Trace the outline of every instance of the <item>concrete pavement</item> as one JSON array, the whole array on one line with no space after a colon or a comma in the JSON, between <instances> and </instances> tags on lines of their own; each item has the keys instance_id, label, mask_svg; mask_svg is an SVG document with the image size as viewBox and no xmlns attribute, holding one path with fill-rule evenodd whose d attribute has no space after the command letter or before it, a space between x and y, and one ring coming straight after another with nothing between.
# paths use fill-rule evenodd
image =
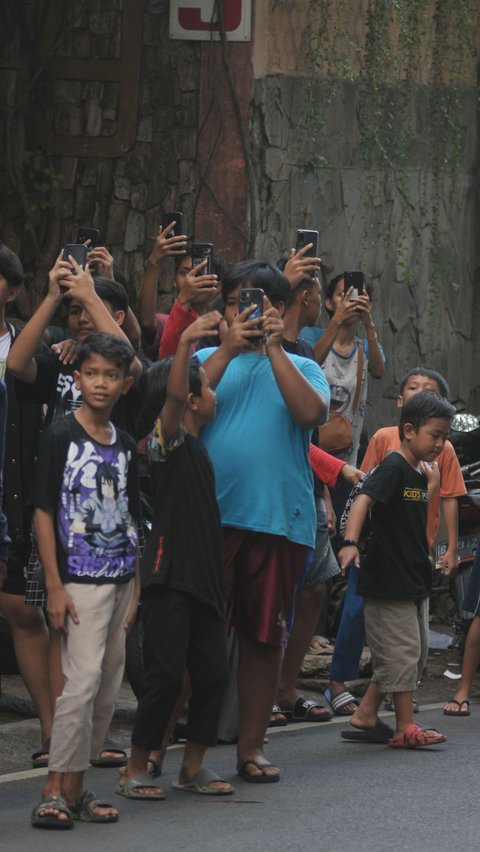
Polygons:
<instances>
[{"instance_id":1,"label":"concrete pavement","mask_svg":"<svg viewBox=\"0 0 480 852\"><path fill-rule=\"evenodd\" d=\"M459 848L472 849L478 847L478 797L477 774L480 755L480 704L473 704L471 718L444 718L439 703L422 706L417 722L439 728L450 737L445 745L416 751L392 751L385 746L353 744L340 740L340 730L349 723L339 719L322 725L304 724L270 731L266 755L283 769L279 785L248 785L235 775L235 747L222 745L209 753L207 764L236 786L235 796L224 798L204 797L170 790L180 762L180 746L169 749L162 783L168 794L167 802L129 802L115 795L116 771L93 769L87 775L88 787L121 809L119 824L104 826L77 824L72 832L39 831L28 826L30 810L39 800L43 770L0 776L2 848L20 852L55 852L68 846L69 852L137 849L147 852L163 849L218 852L327 850L331 852L448 852Z\"/></svg>"}]
</instances>

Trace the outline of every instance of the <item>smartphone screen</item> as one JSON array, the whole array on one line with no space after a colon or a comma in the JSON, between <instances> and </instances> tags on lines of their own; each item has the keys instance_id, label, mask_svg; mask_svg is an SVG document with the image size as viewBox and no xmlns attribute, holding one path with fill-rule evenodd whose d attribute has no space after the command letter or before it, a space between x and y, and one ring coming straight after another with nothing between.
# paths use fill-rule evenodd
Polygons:
<instances>
[{"instance_id":1,"label":"smartphone screen","mask_svg":"<svg viewBox=\"0 0 480 852\"><path fill-rule=\"evenodd\" d=\"M175 225L173 229L169 232L169 237L176 236L183 234L183 217L181 211L174 211L163 214L162 219L162 228L163 230L175 220Z\"/></svg>"},{"instance_id":2,"label":"smartphone screen","mask_svg":"<svg viewBox=\"0 0 480 852\"><path fill-rule=\"evenodd\" d=\"M213 244L209 243L192 243L192 268L196 266L203 261L208 260L207 264L198 274L202 275L213 274Z\"/></svg>"},{"instance_id":3,"label":"smartphone screen","mask_svg":"<svg viewBox=\"0 0 480 852\"><path fill-rule=\"evenodd\" d=\"M99 230L91 228L79 228L77 235L76 244L83 244L89 240L88 251L97 246L98 242Z\"/></svg>"},{"instance_id":4,"label":"smartphone screen","mask_svg":"<svg viewBox=\"0 0 480 852\"><path fill-rule=\"evenodd\" d=\"M309 243L313 243L313 246L304 255L304 257L318 257L318 242L319 232L315 230L298 229L297 231L295 249L297 252ZM309 273L312 278L317 276L317 271L313 270Z\"/></svg>"},{"instance_id":5,"label":"smartphone screen","mask_svg":"<svg viewBox=\"0 0 480 852\"><path fill-rule=\"evenodd\" d=\"M359 294L363 294L364 288L364 273L361 271L351 271L347 272L344 272L344 282L345 294L351 286L357 291L357 298Z\"/></svg>"},{"instance_id":6,"label":"smartphone screen","mask_svg":"<svg viewBox=\"0 0 480 852\"><path fill-rule=\"evenodd\" d=\"M69 261L69 256L72 256L81 267L85 269L87 260L88 250L87 246L80 244L68 244L64 246L63 255L63 260ZM72 266L72 272L76 274Z\"/></svg>"}]
</instances>

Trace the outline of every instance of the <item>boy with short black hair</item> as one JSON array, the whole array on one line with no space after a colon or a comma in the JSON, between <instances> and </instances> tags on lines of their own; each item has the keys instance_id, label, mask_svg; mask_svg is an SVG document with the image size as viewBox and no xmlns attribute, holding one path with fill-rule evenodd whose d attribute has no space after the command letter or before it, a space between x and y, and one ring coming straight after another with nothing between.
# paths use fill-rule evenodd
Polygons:
<instances>
[{"instance_id":1,"label":"boy with short black hair","mask_svg":"<svg viewBox=\"0 0 480 852\"><path fill-rule=\"evenodd\" d=\"M117 787L117 794L139 800L157 800L165 798L164 791L146 773L150 752L160 750L172 712L182 691L184 672L188 670L191 685L186 744L178 780L173 786L182 791L219 796L232 794L233 787L202 766L207 747L216 745L218 720L227 673L222 532L216 497L213 468L203 443L198 438L199 429L215 417L216 399L205 372L196 359L189 359L191 347L201 337L215 332L221 317L217 311L201 316L183 332L174 358L158 361L145 376L141 434L151 433L148 442L154 504L152 531L142 556L141 564L144 616L143 648L145 672L132 734L132 752L124 774Z\"/></svg>"},{"instance_id":2,"label":"boy with short black hair","mask_svg":"<svg viewBox=\"0 0 480 852\"><path fill-rule=\"evenodd\" d=\"M356 590L357 572L349 572L347 590L330 669L330 685L325 694L335 715L352 715L359 701L347 690L345 681L357 679L364 639L363 602ZM440 472L440 490L429 503L427 521L427 540L431 548L437 534L439 523L439 505L441 505L448 541L448 548L442 560L442 571L450 576L457 567L458 523L458 496L465 494L465 486L460 466L453 445L447 440L437 460ZM448 384L441 374L428 367L417 366L411 369L401 380L396 401L397 407L401 408L411 397L422 391L430 391L446 398L449 392ZM388 426L378 429L371 438L361 464L361 470L366 474L382 461L392 451L398 450L400 443L398 426Z\"/></svg>"},{"instance_id":3,"label":"boy with short black hair","mask_svg":"<svg viewBox=\"0 0 480 852\"><path fill-rule=\"evenodd\" d=\"M343 738L385 742L392 748L416 748L445 742L446 737L431 729L422 728L413 721L413 695L428 654L428 598L432 584L432 572L426 530L428 500L438 491L440 479L437 458L443 449L455 409L438 395L425 391L412 396L402 407L399 426L400 448L388 455L366 480L349 513L343 545L337 554L342 571L360 569L359 592L364 596L366 632L373 663L373 678L360 705L351 718L352 730L342 732ZM396 719L395 731L378 719L378 709L386 692L392 693ZM365 561L360 568L358 541L368 512L370 513L372 532L368 543Z\"/></svg>"},{"instance_id":4,"label":"boy with short black hair","mask_svg":"<svg viewBox=\"0 0 480 852\"><path fill-rule=\"evenodd\" d=\"M42 828L71 828L73 818L90 822L113 822L119 818L116 809L101 803L93 793L82 791L83 776L91 757L99 755L113 712L115 699L122 680L125 655L125 632L134 621L139 593L135 520L140 516L136 470L136 449L134 440L110 422L111 411L121 395L127 392L133 381L129 374L133 355L130 344L112 335L100 333L88 337L79 347L74 381L82 394L82 407L47 427L41 442L36 472L35 521L39 554L43 565L48 595L48 614L52 628L62 633L62 668L65 682L63 692L56 702L47 779L43 789L43 800L32 812L32 825Z\"/></svg>"}]
</instances>

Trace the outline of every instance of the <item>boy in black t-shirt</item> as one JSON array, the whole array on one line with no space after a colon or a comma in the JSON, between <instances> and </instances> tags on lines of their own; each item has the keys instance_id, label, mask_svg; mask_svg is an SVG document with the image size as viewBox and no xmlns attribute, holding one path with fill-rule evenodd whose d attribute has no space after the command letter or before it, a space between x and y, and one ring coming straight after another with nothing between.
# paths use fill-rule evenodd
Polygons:
<instances>
[{"instance_id":1,"label":"boy in black t-shirt","mask_svg":"<svg viewBox=\"0 0 480 852\"><path fill-rule=\"evenodd\" d=\"M446 737L431 729L424 729L413 722L413 695L428 655L428 598L432 583L432 570L426 533L427 503L439 490L440 478L437 457L443 449L455 410L445 399L425 390L409 399L402 408L399 427L401 443L398 451L390 453L369 476L350 510L343 546L337 555L343 572L360 568L358 541L366 517L369 512L372 530L368 544L365 562L360 571L358 589L364 598L366 631L373 662L373 678L361 703L351 719L352 730L341 732L344 739L386 743L393 748L416 748L445 742ZM395 731L378 719L378 709L386 693L392 694L396 720Z\"/></svg>"},{"instance_id":2,"label":"boy in black t-shirt","mask_svg":"<svg viewBox=\"0 0 480 852\"><path fill-rule=\"evenodd\" d=\"M147 800L166 798L163 790L146 774L150 753L161 749L171 715L182 691L185 670L189 672L191 685L186 744L176 789L210 795L225 795L233 793L233 787L202 766L206 748L216 744L218 719L227 675L227 659L224 617L224 572L221 522L216 500L213 468L205 448L198 438L199 428L215 417L216 399L206 374L195 359L189 360L191 346L205 335L215 333L222 315L215 311L201 316L182 333L174 359L156 362L146 375L142 413L143 435L153 430L148 440L154 504L152 531L142 556L141 569L145 613L143 649L145 672L132 734L132 751L125 772L117 787L117 793L128 798Z\"/></svg>"},{"instance_id":3,"label":"boy in black t-shirt","mask_svg":"<svg viewBox=\"0 0 480 852\"><path fill-rule=\"evenodd\" d=\"M62 665L64 688L56 703L51 740L48 775L43 788L43 800L32 812L32 825L41 828L71 828L73 819L91 822L114 822L119 818L116 809L99 801L93 793L83 790L83 776L92 756L97 757L110 723L124 668L126 631L134 621L139 594L136 522L139 516L135 442L127 433L117 430L110 421L111 410L121 396L127 392L133 380L129 373L134 352L127 342L107 333L97 333L86 339L78 349L75 381L83 400L79 409L47 427L40 445L36 474L35 503L35 521L39 554L43 565L48 596L48 612L51 628L62 633Z\"/></svg>"}]
</instances>

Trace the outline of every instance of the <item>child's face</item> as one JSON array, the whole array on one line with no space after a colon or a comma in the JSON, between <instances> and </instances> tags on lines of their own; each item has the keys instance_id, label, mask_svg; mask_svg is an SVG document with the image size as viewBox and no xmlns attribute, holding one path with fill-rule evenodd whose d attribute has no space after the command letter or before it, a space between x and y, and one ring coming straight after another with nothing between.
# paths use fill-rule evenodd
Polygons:
<instances>
[{"instance_id":1,"label":"child's face","mask_svg":"<svg viewBox=\"0 0 480 852\"><path fill-rule=\"evenodd\" d=\"M79 371L74 371L75 386L81 391L83 401L86 406L96 411L110 411L121 396L127 392L133 383L133 377L124 375L123 371L111 359L107 359L98 354L93 354L82 363Z\"/></svg>"},{"instance_id":2,"label":"child's face","mask_svg":"<svg viewBox=\"0 0 480 852\"><path fill-rule=\"evenodd\" d=\"M199 396L195 397L196 403L196 415L201 423L206 423L214 419L216 412L216 396L215 391L211 388L208 377L202 367L200 371L201 379L201 392Z\"/></svg>"},{"instance_id":3,"label":"child's face","mask_svg":"<svg viewBox=\"0 0 480 852\"><path fill-rule=\"evenodd\" d=\"M412 397L422 391L429 391L434 393L440 395L440 389L436 381L430 377L419 375L412 375L408 380L401 395L400 393L397 398L397 407L400 408Z\"/></svg>"},{"instance_id":4,"label":"child's face","mask_svg":"<svg viewBox=\"0 0 480 852\"><path fill-rule=\"evenodd\" d=\"M229 329L232 324L239 311L239 301L242 285L240 284L229 293L226 299L224 310L224 319Z\"/></svg>"},{"instance_id":5,"label":"child's face","mask_svg":"<svg viewBox=\"0 0 480 852\"><path fill-rule=\"evenodd\" d=\"M13 302L18 294L20 288L16 286L9 286L7 279L4 276L0 275L0 305L5 305L9 303Z\"/></svg>"},{"instance_id":6,"label":"child's face","mask_svg":"<svg viewBox=\"0 0 480 852\"><path fill-rule=\"evenodd\" d=\"M426 461L431 462L435 460L443 449L450 430L451 422L449 418L431 418L416 431L412 425L407 423L404 427L404 434L410 450L414 457L419 461Z\"/></svg>"},{"instance_id":7,"label":"child's face","mask_svg":"<svg viewBox=\"0 0 480 852\"><path fill-rule=\"evenodd\" d=\"M70 299L68 306L68 317L67 322L68 328L72 337L75 341L80 343L91 334L96 333L96 328L89 314L80 302L74 299ZM123 321L124 314L123 311L114 311L111 304L105 300L101 300L115 321L120 325L123 323L120 320L120 314Z\"/></svg>"}]
</instances>

